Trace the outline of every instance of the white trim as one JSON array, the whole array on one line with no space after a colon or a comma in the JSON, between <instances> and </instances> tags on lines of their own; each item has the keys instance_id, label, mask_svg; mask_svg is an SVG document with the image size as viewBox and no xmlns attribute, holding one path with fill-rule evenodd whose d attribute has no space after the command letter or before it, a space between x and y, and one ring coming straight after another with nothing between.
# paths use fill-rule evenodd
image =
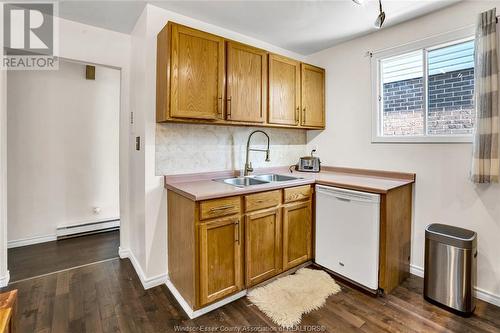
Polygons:
<instances>
[{"instance_id":1,"label":"white trim","mask_svg":"<svg viewBox=\"0 0 500 333\"><path fill-rule=\"evenodd\" d=\"M0 277L0 288L6 287L8 284L10 280L10 272L8 269L6 273L4 276Z\"/></svg>"},{"instance_id":2,"label":"white trim","mask_svg":"<svg viewBox=\"0 0 500 333\"><path fill-rule=\"evenodd\" d=\"M476 298L480 299L486 302L500 307L500 295L497 295L477 287L474 288Z\"/></svg>"},{"instance_id":3,"label":"white trim","mask_svg":"<svg viewBox=\"0 0 500 333\"><path fill-rule=\"evenodd\" d=\"M483 289L476 287L474 287L475 295L476 298L486 302L500 307L500 295L497 295ZM424 276L424 269L421 267L414 265L410 265L410 273L412 274L423 278Z\"/></svg>"},{"instance_id":4,"label":"white trim","mask_svg":"<svg viewBox=\"0 0 500 333\"><path fill-rule=\"evenodd\" d=\"M57 235L52 235L36 236L32 237L24 238L16 240L12 240L8 241L8 248L14 248L19 247L36 244L48 242L57 240Z\"/></svg>"},{"instance_id":5,"label":"white trim","mask_svg":"<svg viewBox=\"0 0 500 333\"><path fill-rule=\"evenodd\" d=\"M197 310L193 310L188 303L182 296L172 283L170 279L167 278L166 285L167 287L176 299L190 319L193 319L212 311L227 304L247 295L247 290L243 290L237 293L205 307Z\"/></svg>"},{"instance_id":6,"label":"white trim","mask_svg":"<svg viewBox=\"0 0 500 333\"><path fill-rule=\"evenodd\" d=\"M149 289L160 285L165 284L168 279L167 274L162 274L148 278L146 276L134 254L128 249L122 249L120 246L119 251L119 255L121 259L129 258L142 284L144 289Z\"/></svg>"},{"instance_id":7,"label":"white trim","mask_svg":"<svg viewBox=\"0 0 500 333\"><path fill-rule=\"evenodd\" d=\"M76 227L83 225L95 223L107 222L120 220L120 216L110 216L110 217L95 219L83 219L72 223L66 224L64 224L57 226L57 229L71 228Z\"/></svg>"},{"instance_id":8,"label":"white trim","mask_svg":"<svg viewBox=\"0 0 500 333\"><path fill-rule=\"evenodd\" d=\"M122 248L120 245L119 250L119 257L122 259L129 258L130 254L130 250L125 248Z\"/></svg>"},{"instance_id":9,"label":"white trim","mask_svg":"<svg viewBox=\"0 0 500 333\"><path fill-rule=\"evenodd\" d=\"M103 219L105 220L92 221L88 221L79 225L74 224L70 225L57 227L56 232L57 237L66 236L97 231L113 228L120 228L120 219Z\"/></svg>"},{"instance_id":10,"label":"white trim","mask_svg":"<svg viewBox=\"0 0 500 333\"><path fill-rule=\"evenodd\" d=\"M412 265L411 263L410 268L410 273L414 275L418 276L422 278L424 277L424 272L423 268L419 267L420 266Z\"/></svg>"},{"instance_id":11,"label":"white trim","mask_svg":"<svg viewBox=\"0 0 500 333\"><path fill-rule=\"evenodd\" d=\"M458 144L462 143L467 144L472 144L473 140L472 134L470 135L458 136L430 136L432 135L424 136L384 136L372 135L372 143L438 143L451 143Z\"/></svg>"},{"instance_id":12,"label":"white trim","mask_svg":"<svg viewBox=\"0 0 500 333\"><path fill-rule=\"evenodd\" d=\"M472 135L456 136L452 135L432 136L423 135L421 136L381 136L382 123L380 107L383 100L381 86L380 61L385 58L396 56L401 54L419 50L426 50L467 41L474 37L475 26L468 26L456 30L432 36L412 42L378 51L372 52L370 61L371 71L371 83L372 87L371 91L372 109L372 143L472 143L473 138ZM381 95L382 100L378 101ZM423 67L426 68L426 63ZM424 103L426 102L424 97Z\"/></svg>"}]
</instances>

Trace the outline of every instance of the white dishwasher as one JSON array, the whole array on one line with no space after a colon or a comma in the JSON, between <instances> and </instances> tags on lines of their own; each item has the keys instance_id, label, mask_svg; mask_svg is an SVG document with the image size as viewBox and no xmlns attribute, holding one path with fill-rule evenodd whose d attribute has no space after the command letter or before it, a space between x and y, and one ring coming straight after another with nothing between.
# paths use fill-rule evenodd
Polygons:
<instances>
[{"instance_id":1,"label":"white dishwasher","mask_svg":"<svg viewBox=\"0 0 500 333\"><path fill-rule=\"evenodd\" d=\"M316 263L360 285L373 291L378 289L379 245L380 199L381 195L327 186L316 185L316 230L315 251Z\"/></svg>"}]
</instances>

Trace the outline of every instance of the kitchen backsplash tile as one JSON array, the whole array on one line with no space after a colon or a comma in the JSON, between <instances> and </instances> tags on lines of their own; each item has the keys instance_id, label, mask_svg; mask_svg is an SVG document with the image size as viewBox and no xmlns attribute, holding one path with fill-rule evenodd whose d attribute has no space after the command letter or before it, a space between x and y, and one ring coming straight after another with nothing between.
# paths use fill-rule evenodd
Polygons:
<instances>
[{"instance_id":1,"label":"kitchen backsplash tile","mask_svg":"<svg viewBox=\"0 0 500 333\"><path fill-rule=\"evenodd\" d=\"M295 164L299 157L306 154L306 130L226 126L164 123L166 124L157 124L156 131L156 175L191 173L227 170L239 170L243 168L248 134L257 129L261 129L270 136L270 162L265 162L265 153L250 152L250 158L255 168L281 166ZM266 142L265 136L261 134L255 134L252 139L252 147L265 148Z\"/></svg>"}]
</instances>

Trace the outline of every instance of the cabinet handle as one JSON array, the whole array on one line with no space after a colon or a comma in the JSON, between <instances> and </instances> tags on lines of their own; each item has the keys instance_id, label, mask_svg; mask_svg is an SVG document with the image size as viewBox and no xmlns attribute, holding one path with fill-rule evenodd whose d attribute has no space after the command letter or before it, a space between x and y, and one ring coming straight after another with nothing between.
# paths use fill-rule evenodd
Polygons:
<instances>
[{"instance_id":1,"label":"cabinet handle","mask_svg":"<svg viewBox=\"0 0 500 333\"><path fill-rule=\"evenodd\" d=\"M231 97L230 97L226 99L227 103L227 118L230 119L231 117L231 110L232 106L231 101Z\"/></svg>"},{"instance_id":2,"label":"cabinet handle","mask_svg":"<svg viewBox=\"0 0 500 333\"><path fill-rule=\"evenodd\" d=\"M304 107L302 111L303 111L303 116L302 123L305 124L306 120L306 108Z\"/></svg>"},{"instance_id":3,"label":"cabinet handle","mask_svg":"<svg viewBox=\"0 0 500 333\"><path fill-rule=\"evenodd\" d=\"M226 205L224 206L214 207L210 209L210 212L215 212L220 210L224 210L236 207L233 205Z\"/></svg>"},{"instance_id":4,"label":"cabinet handle","mask_svg":"<svg viewBox=\"0 0 500 333\"><path fill-rule=\"evenodd\" d=\"M218 97L217 107L218 111L219 118L222 119L223 112L222 111L222 103L223 99L222 97Z\"/></svg>"},{"instance_id":5,"label":"cabinet handle","mask_svg":"<svg viewBox=\"0 0 500 333\"><path fill-rule=\"evenodd\" d=\"M239 245L240 243L240 222L238 219L235 223L236 229L237 227L236 234L236 241Z\"/></svg>"},{"instance_id":6,"label":"cabinet handle","mask_svg":"<svg viewBox=\"0 0 500 333\"><path fill-rule=\"evenodd\" d=\"M295 118L296 118L295 120L298 125L299 121L299 117L300 107L297 107L296 110Z\"/></svg>"}]
</instances>

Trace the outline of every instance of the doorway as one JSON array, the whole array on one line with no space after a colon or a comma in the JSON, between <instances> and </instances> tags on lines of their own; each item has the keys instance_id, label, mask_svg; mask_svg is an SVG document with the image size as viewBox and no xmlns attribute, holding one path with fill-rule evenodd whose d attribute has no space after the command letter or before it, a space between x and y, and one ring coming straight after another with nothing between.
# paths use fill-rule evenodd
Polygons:
<instances>
[{"instance_id":1,"label":"doorway","mask_svg":"<svg viewBox=\"0 0 500 333\"><path fill-rule=\"evenodd\" d=\"M7 162L8 264L12 282L91 263L118 257L120 218L120 195L119 158L120 136L120 69L60 59L58 71L12 71L7 74Z\"/></svg>"}]
</instances>

